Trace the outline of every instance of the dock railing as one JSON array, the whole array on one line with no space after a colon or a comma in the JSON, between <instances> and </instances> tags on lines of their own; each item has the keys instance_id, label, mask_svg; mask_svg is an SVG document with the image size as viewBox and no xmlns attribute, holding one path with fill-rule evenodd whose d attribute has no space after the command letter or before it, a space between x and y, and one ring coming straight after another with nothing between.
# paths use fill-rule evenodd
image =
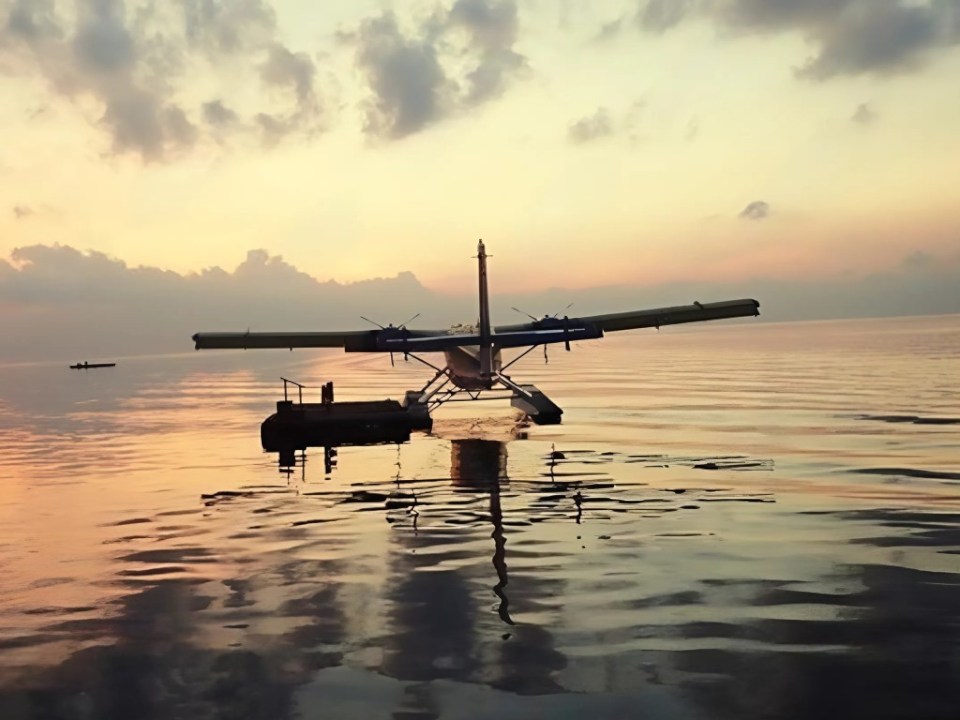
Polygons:
<instances>
[{"instance_id":1,"label":"dock railing","mask_svg":"<svg viewBox=\"0 0 960 720\"><path fill-rule=\"evenodd\" d=\"M280 377L284 384L284 401L289 403L292 392L291 386L295 387L297 390L299 404L303 405L303 390L321 389L321 402L326 405L334 402L333 382L328 382L321 386L307 386L286 378Z\"/></svg>"},{"instance_id":2,"label":"dock railing","mask_svg":"<svg viewBox=\"0 0 960 720\"><path fill-rule=\"evenodd\" d=\"M284 400L285 402L289 401L288 390L289 386L296 386L298 393L299 403L303 404L303 390L307 387L297 382L283 377L282 377L281 378L284 384Z\"/></svg>"}]
</instances>

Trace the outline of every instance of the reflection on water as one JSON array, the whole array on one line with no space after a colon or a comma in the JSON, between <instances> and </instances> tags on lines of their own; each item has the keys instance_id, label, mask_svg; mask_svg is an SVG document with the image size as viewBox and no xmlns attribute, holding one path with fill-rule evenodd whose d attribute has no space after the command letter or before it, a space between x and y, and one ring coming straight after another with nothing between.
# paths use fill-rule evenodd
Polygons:
<instances>
[{"instance_id":1,"label":"reflection on water","mask_svg":"<svg viewBox=\"0 0 960 720\"><path fill-rule=\"evenodd\" d=\"M329 353L199 355L125 362L111 375L68 376L58 367L6 368L0 383L0 567L0 718L395 718L662 717L667 718L954 717L960 702L960 550L958 481L960 318L740 327L613 339L578 349L563 361L524 369L567 408L564 426L518 432L509 411L487 411L479 421L441 415L434 432L404 445L341 449L328 469L322 451L311 451L288 477L259 449L258 424L272 408L277 376L293 374L315 384L335 376L343 399L396 395L420 378L411 368Z\"/></svg>"}]
</instances>

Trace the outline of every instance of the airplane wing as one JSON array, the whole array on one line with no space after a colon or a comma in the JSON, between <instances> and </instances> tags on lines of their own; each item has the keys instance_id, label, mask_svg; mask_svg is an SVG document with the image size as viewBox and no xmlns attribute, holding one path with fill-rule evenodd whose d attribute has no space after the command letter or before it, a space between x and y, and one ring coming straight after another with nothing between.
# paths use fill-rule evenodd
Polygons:
<instances>
[{"instance_id":1,"label":"airplane wing","mask_svg":"<svg viewBox=\"0 0 960 720\"><path fill-rule=\"evenodd\" d=\"M306 348L331 348L342 347L348 352L367 352L388 351L380 345L384 337L395 337L399 336L413 338L443 335L442 331L411 331L403 329L389 328L382 330L368 330L337 332L215 332L197 333L193 337L196 349L283 349Z\"/></svg>"},{"instance_id":2,"label":"airplane wing","mask_svg":"<svg viewBox=\"0 0 960 720\"><path fill-rule=\"evenodd\" d=\"M712 303L695 303L690 305L602 315L580 318L583 322L597 325L606 332L655 327L686 323L755 316L759 316L759 302L752 299L737 300Z\"/></svg>"},{"instance_id":3,"label":"airplane wing","mask_svg":"<svg viewBox=\"0 0 960 720\"><path fill-rule=\"evenodd\" d=\"M523 347L601 338L605 332L759 315L759 302L746 299L732 301L665 308L574 318L547 318L532 323L496 327L490 339L499 348ZM337 332L226 332L197 333L193 337L196 349L245 349L344 348L346 352L436 352L455 347L481 345L481 336L473 334L457 334L436 330L412 330L390 327L383 329Z\"/></svg>"},{"instance_id":4,"label":"airplane wing","mask_svg":"<svg viewBox=\"0 0 960 720\"><path fill-rule=\"evenodd\" d=\"M691 305L643 310L566 319L548 318L531 323L507 326L498 326L495 330L497 334L521 332L527 330L550 328L562 328L565 321L570 329L578 327L593 327L603 332L607 332L654 327L658 328L667 325L706 321L759 315L759 303L751 298L713 303L695 303Z\"/></svg>"},{"instance_id":5,"label":"airplane wing","mask_svg":"<svg viewBox=\"0 0 960 720\"><path fill-rule=\"evenodd\" d=\"M455 347L481 345L481 336L473 334L452 334L442 331L414 331L389 328L384 330L370 330L348 332L230 333L198 333L193 336L196 349L277 349L342 347L347 352L436 352ZM494 334L491 339L498 347L507 348L598 338L602 335L596 328L578 327L524 330L519 332Z\"/></svg>"},{"instance_id":6,"label":"airplane wing","mask_svg":"<svg viewBox=\"0 0 960 720\"><path fill-rule=\"evenodd\" d=\"M262 332L203 332L193 335L196 349L266 349L321 348L344 347L348 342L359 340L377 331L365 331L349 332L294 332L284 333Z\"/></svg>"}]
</instances>

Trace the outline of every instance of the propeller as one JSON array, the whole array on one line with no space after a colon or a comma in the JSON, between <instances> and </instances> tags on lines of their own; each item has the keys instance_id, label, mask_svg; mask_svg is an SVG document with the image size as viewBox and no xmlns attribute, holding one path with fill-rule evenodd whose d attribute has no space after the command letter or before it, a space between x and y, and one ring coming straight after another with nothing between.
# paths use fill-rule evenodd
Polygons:
<instances>
[{"instance_id":1,"label":"propeller","mask_svg":"<svg viewBox=\"0 0 960 720\"><path fill-rule=\"evenodd\" d=\"M381 330L394 329L405 330L408 324L420 317L421 313L418 313L398 326L395 326L391 323L385 326L364 316L360 316L361 319L381 329Z\"/></svg>"},{"instance_id":2,"label":"propeller","mask_svg":"<svg viewBox=\"0 0 960 720\"><path fill-rule=\"evenodd\" d=\"M544 315L543 318L538 318L516 307L511 307L511 309L518 313L530 318L533 322L538 323L545 319L557 319L557 318L561 312L565 312L571 308L574 304L572 302L564 308L551 315Z\"/></svg>"},{"instance_id":3,"label":"propeller","mask_svg":"<svg viewBox=\"0 0 960 720\"><path fill-rule=\"evenodd\" d=\"M398 326L395 326L391 323L386 326L360 315L361 319L383 330L397 330L403 332L407 331L407 325L420 317L421 313L418 313ZM391 367L395 367L394 353L390 352ZM404 358L405 362L408 362L408 353L404 351Z\"/></svg>"},{"instance_id":4,"label":"propeller","mask_svg":"<svg viewBox=\"0 0 960 720\"><path fill-rule=\"evenodd\" d=\"M533 322L538 324L544 320L549 319L557 319L561 312L567 312L575 303L571 302L564 308L551 315L545 315L541 320L528 313L515 307L510 308L518 313L530 318ZM564 332L564 341L566 352L571 350L570 342L568 338L569 323L569 319L565 314L562 320L562 325ZM544 357L545 363L549 363L548 346L544 344Z\"/></svg>"},{"instance_id":5,"label":"propeller","mask_svg":"<svg viewBox=\"0 0 960 720\"><path fill-rule=\"evenodd\" d=\"M564 335L564 340L565 350L570 353L571 347L568 334L569 330L569 318L565 315L562 320L562 324ZM545 364L549 364L548 349L549 346L545 344L543 347L544 349L544 356Z\"/></svg>"}]
</instances>

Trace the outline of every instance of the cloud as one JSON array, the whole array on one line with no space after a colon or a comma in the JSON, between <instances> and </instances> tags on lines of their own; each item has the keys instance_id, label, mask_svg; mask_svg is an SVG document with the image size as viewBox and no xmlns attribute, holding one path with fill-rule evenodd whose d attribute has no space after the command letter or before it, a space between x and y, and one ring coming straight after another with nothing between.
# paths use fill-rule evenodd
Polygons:
<instances>
[{"instance_id":1,"label":"cloud","mask_svg":"<svg viewBox=\"0 0 960 720\"><path fill-rule=\"evenodd\" d=\"M275 42L270 47L267 59L261 67L261 78L264 84L271 87L292 91L296 99L296 109L283 115L258 114L257 118L263 131L266 144L273 145L301 129L319 130L318 120L321 116L321 106L315 90L316 67L310 57L304 53L294 53L281 44Z\"/></svg>"},{"instance_id":2,"label":"cloud","mask_svg":"<svg viewBox=\"0 0 960 720\"><path fill-rule=\"evenodd\" d=\"M261 79L269 86L293 89L301 112L315 112L317 100L314 89L316 69L310 57L304 53L294 53L279 43L273 43L270 47L268 56L261 68Z\"/></svg>"},{"instance_id":3,"label":"cloud","mask_svg":"<svg viewBox=\"0 0 960 720\"><path fill-rule=\"evenodd\" d=\"M919 63L924 52L939 44L941 39L938 30L939 14L934 6L926 7L889 0L873 0L869 3L849 3L844 12L832 18L832 26L827 28L816 27L811 29L812 36L819 47L819 53L801 71L802 75L821 80L838 75L854 75L871 72L890 73L912 69Z\"/></svg>"},{"instance_id":4,"label":"cloud","mask_svg":"<svg viewBox=\"0 0 960 720\"><path fill-rule=\"evenodd\" d=\"M447 77L432 43L426 39L409 39L403 35L392 12L386 12L381 16L363 21L358 36L357 64L364 73L373 97L367 102L365 132L375 136L397 139L420 131L449 114L454 104L455 84Z\"/></svg>"},{"instance_id":5,"label":"cloud","mask_svg":"<svg viewBox=\"0 0 960 720\"><path fill-rule=\"evenodd\" d=\"M96 356L191 350L190 335L200 330L271 330L358 327L360 314L398 323L421 310L427 318L440 304L409 273L352 284L319 281L277 256L256 249L232 272L216 267L197 273L181 274L150 267L134 267L99 252L82 252L71 247L37 245L13 250L9 261L0 260L0 332L9 331L18 341L1 344L0 360L49 357ZM464 317L469 317L471 304L464 303Z\"/></svg>"},{"instance_id":6,"label":"cloud","mask_svg":"<svg viewBox=\"0 0 960 720\"><path fill-rule=\"evenodd\" d=\"M691 0L649 0L642 4L637 15L637 22L643 30L649 32L662 33L672 28L682 21L684 17L694 4Z\"/></svg>"},{"instance_id":7,"label":"cloud","mask_svg":"<svg viewBox=\"0 0 960 720\"><path fill-rule=\"evenodd\" d=\"M641 97L615 113L604 107L600 107L593 113L568 124L567 135L569 141L574 144L582 144L617 135L622 135L627 137L632 144L640 141L641 137L638 131L649 108L649 103L645 98Z\"/></svg>"},{"instance_id":8,"label":"cloud","mask_svg":"<svg viewBox=\"0 0 960 720\"><path fill-rule=\"evenodd\" d=\"M599 43L603 43L611 41L620 35L623 28L624 22L624 18L619 18L602 25L600 29L595 36L594 41Z\"/></svg>"},{"instance_id":9,"label":"cloud","mask_svg":"<svg viewBox=\"0 0 960 720\"><path fill-rule=\"evenodd\" d=\"M808 62L798 70L798 75L816 80L824 80L842 75L889 74L912 71L921 66L932 52L960 43L960 0L822 0L648 0L641 4L637 17L639 25L648 32L664 32L678 25L688 15L703 16L725 29L743 33L769 33L796 32L805 36L815 51Z\"/></svg>"},{"instance_id":10,"label":"cloud","mask_svg":"<svg viewBox=\"0 0 960 720\"><path fill-rule=\"evenodd\" d=\"M101 109L97 123L108 137L114 155L136 154L146 161L168 160L189 151L207 137L222 140L224 133L256 130L254 118L267 113L284 119L278 130L283 137L312 135L321 125L314 61L306 54L291 51L279 41L275 14L267 0L182 0L176 3L146 3L135 0L76 0L75 4L56 0L0 0L0 66L17 75L43 78L52 94L74 101L92 100ZM260 80L259 92L244 92L246 122L240 122L237 106L229 109L221 98L197 106L187 91L190 83L203 73L215 80L225 70Z\"/></svg>"},{"instance_id":11,"label":"cloud","mask_svg":"<svg viewBox=\"0 0 960 720\"><path fill-rule=\"evenodd\" d=\"M438 122L501 97L511 82L527 68L527 59L514 49L518 36L518 14L515 0L458 0L448 11L440 10L424 18L409 32L402 29L395 14L390 11L365 19L356 32L347 36L356 46L356 62L370 93L365 103L365 133L378 138L398 139L420 132Z\"/></svg>"},{"instance_id":12,"label":"cloud","mask_svg":"<svg viewBox=\"0 0 960 720\"><path fill-rule=\"evenodd\" d=\"M575 144L581 144L612 135L615 131L613 120L608 110L604 108L598 108L596 112L571 124L568 129L568 139Z\"/></svg>"},{"instance_id":13,"label":"cloud","mask_svg":"<svg viewBox=\"0 0 960 720\"><path fill-rule=\"evenodd\" d=\"M184 35L189 47L211 58L238 56L267 46L275 39L277 18L271 5L261 0L179 0L183 15Z\"/></svg>"},{"instance_id":14,"label":"cloud","mask_svg":"<svg viewBox=\"0 0 960 720\"><path fill-rule=\"evenodd\" d=\"M858 106L851 118L852 122L865 126L873 124L878 119L878 114L870 108L868 104L864 103Z\"/></svg>"},{"instance_id":15,"label":"cloud","mask_svg":"<svg viewBox=\"0 0 960 720\"><path fill-rule=\"evenodd\" d=\"M911 253L903 259L903 267L914 270L924 270L932 268L938 260L933 254L918 249Z\"/></svg>"},{"instance_id":16,"label":"cloud","mask_svg":"<svg viewBox=\"0 0 960 720\"><path fill-rule=\"evenodd\" d=\"M217 128L230 128L238 122L239 118L236 112L226 106L222 100L216 99L203 104L202 109L204 120L209 124Z\"/></svg>"},{"instance_id":17,"label":"cloud","mask_svg":"<svg viewBox=\"0 0 960 720\"><path fill-rule=\"evenodd\" d=\"M420 312L418 327L444 328L475 316L475 299L472 295L450 296L428 290L411 273L348 284L319 281L280 257L263 250L252 250L233 272L217 267L183 275L150 267L133 267L100 252L82 252L71 247L38 245L15 250L7 261L0 259L0 334L6 341L0 345L0 362L48 359L72 359L191 350L190 336L197 331L345 330L362 328L361 315L395 325ZM495 322L514 322L511 305L540 313L573 303L583 315L751 296L761 301L763 320L809 319L960 312L960 256L944 258L918 249L893 270L858 279L846 274L806 281L759 278L736 283L680 282L651 287L623 286L500 295L492 297Z\"/></svg>"},{"instance_id":18,"label":"cloud","mask_svg":"<svg viewBox=\"0 0 960 720\"><path fill-rule=\"evenodd\" d=\"M473 68L467 72L466 79L468 88L465 100L466 106L475 106L499 97L503 94L509 81L527 66L527 58L513 50L518 38L518 16L516 2L512 0L457 0L450 12L447 23L449 29L460 28L466 30L470 37L472 48L479 56Z\"/></svg>"},{"instance_id":19,"label":"cloud","mask_svg":"<svg viewBox=\"0 0 960 720\"><path fill-rule=\"evenodd\" d=\"M15 0L7 3L8 7L7 21L3 33L5 43L17 39L32 43L38 43L46 40L57 39L63 35L56 16L54 0Z\"/></svg>"},{"instance_id":20,"label":"cloud","mask_svg":"<svg viewBox=\"0 0 960 720\"><path fill-rule=\"evenodd\" d=\"M738 216L742 219L757 221L767 219L771 213L771 208L768 202L762 201L755 201L748 204L746 207Z\"/></svg>"},{"instance_id":21,"label":"cloud","mask_svg":"<svg viewBox=\"0 0 960 720\"><path fill-rule=\"evenodd\" d=\"M39 205L29 205L22 203L18 203L12 207L12 213L15 219L19 221L24 221L42 218L48 219L52 218L55 219L61 217L62 213L58 208L43 204Z\"/></svg>"}]
</instances>

